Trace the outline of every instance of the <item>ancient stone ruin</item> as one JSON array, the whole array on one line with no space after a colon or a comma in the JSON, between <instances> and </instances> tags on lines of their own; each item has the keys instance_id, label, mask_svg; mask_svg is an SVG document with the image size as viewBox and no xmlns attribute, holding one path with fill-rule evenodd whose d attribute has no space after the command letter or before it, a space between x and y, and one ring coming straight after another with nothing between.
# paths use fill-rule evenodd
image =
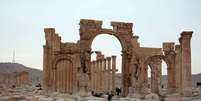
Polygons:
<instances>
[{"instance_id":1,"label":"ancient stone ruin","mask_svg":"<svg viewBox=\"0 0 201 101\"><path fill-rule=\"evenodd\" d=\"M63 44L61 41L61 37L56 33L54 28L44 28L46 43L44 46L43 73L43 87L48 90L63 92L71 94L81 92L85 93L93 91L97 92L101 92L114 91L115 89L114 79L116 71L116 56L106 57L99 52L96 52L96 57L97 57L95 61L91 61L91 56L92 52L91 47L92 42L97 35L103 34L107 34L115 36L120 42L122 47L122 71L121 75L122 83L122 87L121 87L123 91L122 96L126 96L130 94L148 94L148 68L151 67L151 83L150 87L152 93L160 94L161 85L161 81L162 73L161 75L162 61L164 61L167 65L167 72L168 76L167 85L167 94L178 94L184 96L192 96L192 87L191 64L191 38L193 32L189 31L185 31L181 33L179 40L179 44L175 44L174 42L164 42L162 48L145 47L141 47L138 41L138 36L134 34L132 29L133 25L132 23L118 22L111 22L112 29L102 28L102 21L94 20L81 19L79 24L80 26L79 33L81 38L75 43L68 42Z\"/></svg>"},{"instance_id":2,"label":"ancient stone ruin","mask_svg":"<svg viewBox=\"0 0 201 101\"><path fill-rule=\"evenodd\" d=\"M16 72L12 73L14 72L2 74L0 76L0 85L4 85L8 87L16 86L31 85L32 85L32 81L30 80L29 73L26 71L22 71L20 72Z\"/></svg>"},{"instance_id":3,"label":"ancient stone ruin","mask_svg":"<svg viewBox=\"0 0 201 101\"><path fill-rule=\"evenodd\" d=\"M29 77L29 73L27 71L23 71L19 73L18 73L16 77L16 84L20 86L21 85L31 85L32 84L30 78Z\"/></svg>"}]
</instances>

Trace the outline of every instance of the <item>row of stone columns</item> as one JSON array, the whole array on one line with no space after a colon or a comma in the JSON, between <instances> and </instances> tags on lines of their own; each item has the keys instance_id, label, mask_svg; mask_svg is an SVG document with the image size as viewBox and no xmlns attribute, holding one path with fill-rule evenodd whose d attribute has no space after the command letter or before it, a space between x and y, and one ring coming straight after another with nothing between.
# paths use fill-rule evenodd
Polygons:
<instances>
[{"instance_id":1,"label":"row of stone columns","mask_svg":"<svg viewBox=\"0 0 201 101\"><path fill-rule=\"evenodd\" d=\"M115 80L116 64L116 56L111 56L113 57L110 57L99 59L95 61L92 61L91 64L91 87L93 91L98 92L106 92L111 91L115 89Z\"/></svg>"}]
</instances>

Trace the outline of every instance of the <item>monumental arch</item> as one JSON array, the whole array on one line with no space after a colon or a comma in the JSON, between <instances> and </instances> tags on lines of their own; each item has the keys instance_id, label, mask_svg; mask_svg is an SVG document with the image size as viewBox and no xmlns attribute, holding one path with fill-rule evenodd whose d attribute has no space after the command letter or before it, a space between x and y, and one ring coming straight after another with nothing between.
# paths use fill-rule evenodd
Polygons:
<instances>
[{"instance_id":1,"label":"monumental arch","mask_svg":"<svg viewBox=\"0 0 201 101\"><path fill-rule=\"evenodd\" d=\"M115 36L120 42L122 47L122 76L123 84L125 88L123 89L127 89L128 85L126 80L125 77L127 74L125 73L129 72L129 69L127 67L129 66L130 62L131 59L134 52L131 40L133 36L132 30L133 24L131 23L113 22L111 22L111 27L112 25L113 29L110 29L102 28L102 21L85 20L81 20L80 23L80 40L81 56L81 60L83 64L82 64L84 68L83 67L83 71L90 74L90 68L91 44L93 40L97 35L102 34L107 34ZM136 45L138 44L136 43L135 43ZM135 58L134 56L133 58Z\"/></svg>"},{"instance_id":2,"label":"monumental arch","mask_svg":"<svg viewBox=\"0 0 201 101\"><path fill-rule=\"evenodd\" d=\"M122 48L122 75L121 73L123 95L125 96L131 93L133 94L135 93L146 94L148 89L148 83L147 66L149 65L151 68L151 92L159 94L161 75L161 61L163 60L166 62L167 66L168 82L167 82L169 94L178 93L182 95L187 96L192 94L192 88L191 65L191 37L193 32L187 31L182 32L177 45L173 42L164 42L162 48L145 47L141 47L138 41L138 37L132 30L134 24L123 22L111 22L112 29L102 28L102 21L96 20L81 19L79 24L80 26L79 32L80 38L77 43L67 42L65 43L61 42L61 37L56 33L54 28L44 28L46 43L44 46L43 67L43 85L46 90L50 90L68 93L89 92L93 90L102 91L114 91L114 81L116 66L116 56L106 57L100 52L96 52L96 61L91 61L91 53L92 55L91 46L92 42L97 35L103 34L107 34L115 36L121 44ZM101 85L107 82L108 85ZM110 79L104 79L106 78L112 78ZM110 87L108 86L113 85Z\"/></svg>"}]
</instances>

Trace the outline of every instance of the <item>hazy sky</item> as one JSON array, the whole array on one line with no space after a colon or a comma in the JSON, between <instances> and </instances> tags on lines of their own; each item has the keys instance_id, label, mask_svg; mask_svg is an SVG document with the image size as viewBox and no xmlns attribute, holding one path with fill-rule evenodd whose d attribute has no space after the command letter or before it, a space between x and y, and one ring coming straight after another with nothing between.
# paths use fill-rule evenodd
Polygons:
<instances>
[{"instance_id":1,"label":"hazy sky","mask_svg":"<svg viewBox=\"0 0 201 101\"><path fill-rule=\"evenodd\" d=\"M178 39L181 32L185 30L189 31L190 30L194 31L192 39L192 73L201 73L201 5L201 0L70 0L4 0L0 0L0 62L5 62L12 61L12 56L13 50L15 50L16 56L16 61L30 67L35 67L39 69L42 69L43 46L45 42L43 28L46 27L54 27L61 37L63 42L76 42L79 38L79 20L84 18L85 19L94 19L103 20L103 27L111 28L110 25L110 21L123 21L135 23L133 28L134 34L140 36L139 41L143 47L162 47L162 42L168 41L172 41L178 43ZM121 48L120 44L116 38L112 36L105 36L99 35L93 43L92 49L101 49L105 47L104 52L106 54L113 55L113 53L118 53L118 51L120 55ZM111 51L107 47L111 48L113 50L111 54ZM99 45L100 47L96 47Z\"/></svg>"}]
</instances>

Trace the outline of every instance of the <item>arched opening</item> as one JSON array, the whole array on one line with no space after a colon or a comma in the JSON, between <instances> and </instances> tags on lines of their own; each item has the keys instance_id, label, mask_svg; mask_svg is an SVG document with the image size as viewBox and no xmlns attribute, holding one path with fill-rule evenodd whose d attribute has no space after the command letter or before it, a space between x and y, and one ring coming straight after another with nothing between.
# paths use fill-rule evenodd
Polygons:
<instances>
[{"instance_id":1,"label":"arched opening","mask_svg":"<svg viewBox=\"0 0 201 101\"><path fill-rule=\"evenodd\" d=\"M161 94L163 94L168 91L166 91L167 89L168 80L167 73L167 64L164 58L162 57L164 56L153 56L149 58L148 57L147 63L147 67L145 68L147 68L148 86L149 90L151 90L151 92Z\"/></svg>"},{"instance_id":2,"label":"arched opening","mask_svg":"<svg viewBox=\"0 0 201 101\"><path fill-rule=\"evenodd\" d=\"M122 46L119 40L114 36L106 34L103 34L96 36L93 40L91 44L91 53L92 51L91 57L91 61L93 64L94 65L90 68L96 73L94 75L92 72L92 79L96 79L96 81L94 83L92 80L92 85L96 85L93 87L92 86L92 90L101 89L101 91L110 91L117 87L119 88L122 87L121 77L122 67L122 55L121 57ZM111 56L116 56L115 63L116 70L115 71L115 75L112 74L113 57ZM99 70L101 66L101 73L103 74L97 74L100 73L97 69L97 66ZM101 82L98 82L104 85L102 85L98 84L98 87L96 83L99 81ZM114 75L114 86L113 83L112 78ZM108 87L101 87L103 86L107 85L106 86ZM110 58L112 60L109 62ZM97 75L101 75L100 77ZM102 81L99 80L101 79ZM112 87L113 86L115 87Z\"/></svg>"},{"instance_id":3,"label":"arched opening","mask_svg":"<svg viewBox=\"0 0 201 101\"><path fill-rule=\"evenodd\" d=\"M96 60L96 55L95 51L101 51L102 54L106 57L111 57L112 55L117 56L116 60L117 60L116 68L118 69L117 73L121 73L122 58L121 54L123 53L121 53L122 49L121 44L118 39L114 36L106 34L103 34L96 36L94 40L92 42L91 48L93 53L91 55L91 61Z\"/></svg>"},{"instance_id":4,"label":"arched opening","mask_svg":"<svg viewBox=\"0 0 201 101\"><path fill-rule=\"evenodd\" d=\"M162 62L161 66L162 64L160 71L161 74L160 77L161 75L160 80L160 86L161 84L160 89L160 93L162 93L167 92L167 88L168 84L167 86L168 82L167 69L167 64L162 58Z\"/></svg>"},{"instance_id":5,"label":"arched opening","mask_svg":"<svg viewBox=\"0 0 201 101\"><path fill-rule=\"evenodd\" d=\"M147 68L147 72L148 80L148 87L150 91L151 88L151 68L148 64Z\"/></svg>"}]
</instances>

